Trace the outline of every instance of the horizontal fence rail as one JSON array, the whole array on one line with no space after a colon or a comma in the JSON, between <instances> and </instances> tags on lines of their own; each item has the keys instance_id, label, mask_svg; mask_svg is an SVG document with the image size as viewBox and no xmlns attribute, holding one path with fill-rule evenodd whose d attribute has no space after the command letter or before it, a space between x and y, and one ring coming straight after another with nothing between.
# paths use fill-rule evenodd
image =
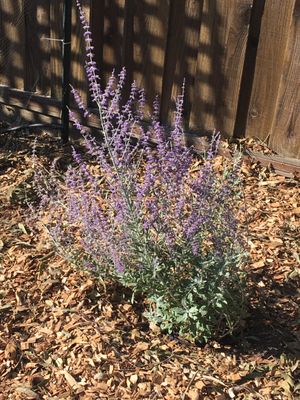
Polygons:
<instances>
[{"instance_id":1,"label":"horizontal fence rail","mask_svg":"<svg viewBox=\"0 0 300 400\"><path fill-rule=\"evenodd\" d=\"M128 85L133 80L146 89L148 111L157 93L161 100L160 116L163 122L170 123L175 105L175 101L185 80L185 124L187 129L194 133L208 133L215 129L220 130L227 137L257 137L268 143L279 155L300 158L300 89L300 62L300 0L187 0L83 0L82 5L91 25L96 55L102 82L106 82L114 68L117 73L124 65L127 71ZM22 120L41 123L61 123L63 60L63 48L64 28L63 24L64 0L2 0L0 5L0 109L3 120L18 122ZM84 42L75 0L72 4L70 81L73 86L79 89L85 102L90 102L84 68Z\"/></svg>"}]
</instances>

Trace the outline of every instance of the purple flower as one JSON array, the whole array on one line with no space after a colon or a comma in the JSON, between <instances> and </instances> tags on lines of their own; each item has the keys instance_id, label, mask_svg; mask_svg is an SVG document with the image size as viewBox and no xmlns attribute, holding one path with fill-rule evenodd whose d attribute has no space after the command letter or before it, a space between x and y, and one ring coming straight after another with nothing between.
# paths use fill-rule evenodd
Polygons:
<instances>
[{"instance_id":1,"label":"purple flower","mask_svg":"<svg viewBox=\"0 0 300 400\"><path fill-rule=\"evenodd\" d=\"M85 118L89 116L90 116L90 114L87 109L85 104L84 104L79 92L73 87L71 89L71 93L72 93L78 108L82 110L83 111L83 115Z\"/></svg>"}]
</instances>

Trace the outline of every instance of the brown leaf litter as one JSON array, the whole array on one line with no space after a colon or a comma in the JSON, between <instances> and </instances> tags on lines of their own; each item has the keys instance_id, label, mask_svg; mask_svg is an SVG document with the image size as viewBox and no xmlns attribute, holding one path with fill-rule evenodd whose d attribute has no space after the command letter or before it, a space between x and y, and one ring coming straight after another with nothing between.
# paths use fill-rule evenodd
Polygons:
<instances>
[{"instance_id":1,"label":"brown leaf litter","mask_svg":"<svg viewBox=\"0 0 300 400\"><path fill-rule=\"evenodd\" d=\"M32 173L30 155L33 139L30 135L23 133L10 138L5 136L0 151L0 214L1 218L0 249L0 399L42 399L46 400L75 399L187 399L248 399L297 399L300 395L300 328L299 302L300 254L300 218L299 181L295 178L280 176L256 163L244 163L242 169L246 217L243 222L247 227L246 239L251 253L248 267L250 294L249 316L245 322L244 331L234 338L225 338L220 342L211 342L202 348L183 339L161 333L157 326L148 325L142 315L143 304L131 304L126 295L113 285L108 285L106 292L99 282L86 273L75 269L55 255L47 237L42 234L34 235L27 223L28 210L25 199L30 196ZM48 164L49 158L59 158L62 170L70 159L70 147L59 148L55 139L43 134L38 139L37 153L40 161ZM222 166L222 159L220 155L218 168ZM260 146L256 142L254 151Z\"/></svg>"}]
</instances>

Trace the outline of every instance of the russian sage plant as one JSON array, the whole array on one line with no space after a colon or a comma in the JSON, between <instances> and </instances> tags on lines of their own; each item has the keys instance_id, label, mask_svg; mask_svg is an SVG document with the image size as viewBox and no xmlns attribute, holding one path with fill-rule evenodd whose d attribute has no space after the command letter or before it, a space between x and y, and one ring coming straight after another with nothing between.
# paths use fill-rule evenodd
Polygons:
<instances>
[{"instance_id":1,"label":"russian sage plant","mask_svg":"<svg viewBox=\"0 0 300 400\"><path fill-rule=\"evenodd\" d=\"M97 109L103 141L97 142L81 124L74 113L70 112L71 119L83 136L86 152L83 156L74 149L73 154L75 166L70 166L63 178L57 176L53 167L46 186L40 173L36 172L36 187L41 201L39 211L49 210L47 228L59 252L73 263L92 271L103 280L114 280L147 298L149 306L146 317L166 330L193 338L206 340L230 332L238 326L243 315L244 305L244 294L242 266L244 254L240 230L237 217L239 192L239 159L221 174L214 170L214 162L219 142L219 134L213 135L211 146L202 165L195 169L195 159L190 148L185 145L182 118L184 93L178 96L172 130L168 134L159 121L159 103L155 100L150 125L145 126L144 93L133 81L128 99L124 101L125 72L124 68L118 76L112 75L105 88L101 87L94 59L90 28L79 2L77 2L86 42L87 59L85 66L92 100ZM71 88L81 114L88 118L90 114L76 89ZM86 161L87 155L97 164L97 168ZM137 132L140 138L134 141Z\"/></svg>"}]
</instances>

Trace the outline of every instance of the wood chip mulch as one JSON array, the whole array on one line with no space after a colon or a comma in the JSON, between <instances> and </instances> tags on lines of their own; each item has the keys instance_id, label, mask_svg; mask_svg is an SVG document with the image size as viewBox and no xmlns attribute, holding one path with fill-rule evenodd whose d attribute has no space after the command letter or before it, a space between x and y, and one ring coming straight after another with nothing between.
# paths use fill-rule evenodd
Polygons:
<instances>
[{"instance_id":1,"label":"wood chip mulch","mask_svg":"<svg viewBox=\"0 0 300 400\"><path fill-rule=\"evenodd\" d=\"M300 284L300 190L298 178L280 176L256 163L244 163L242 169L245 197L247 236L250 258L247 268L249 279L249 313L243 332L232 338L225 338L220 342L213 342L201 347L182 339L164 334L155 326L149 326L142 315L143 304L132 305L127 295L111 284L105 288L93 277L70 266L55 254L48 239L42 232L36 236L27 223L28 212L26 196L30 195L32 173L30 155L34 138L26 132L0 138L0 357L0 399L40 399L49 400L72 399L150 399L185 400L210 399L214 400L237 399L296 399L300 397ZM70 159L70 147L59 148L56 139L44 134L38 138L38 157L46 163L57 157L62 165Z\"/></svg>"}]
</instances>

